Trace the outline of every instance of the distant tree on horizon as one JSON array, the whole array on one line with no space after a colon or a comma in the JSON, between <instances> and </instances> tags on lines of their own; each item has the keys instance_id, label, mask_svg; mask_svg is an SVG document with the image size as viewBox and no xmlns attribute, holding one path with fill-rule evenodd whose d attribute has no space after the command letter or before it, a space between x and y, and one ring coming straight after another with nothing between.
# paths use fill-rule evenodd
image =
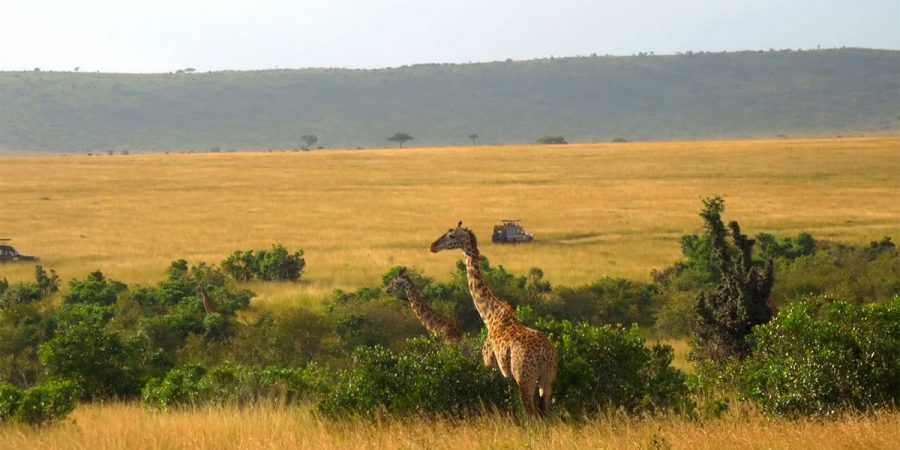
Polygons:
<instances>
[{"instance_id":1,"label":"distant tree on horizon","mask_svg":"<svg viewBox=\"0 0 900 450\"><path fill-rule=\"evenodd\" d=\"M539 138L535 141L539 144L547 145L562 144L568 144L564 137L560 136L543 136Z\"/></svg>"},{"instance_id":2,"label":"distant tree on horizon","mask_svg":"<svg viewBox=\"0 0 900 450\"><path fill-rule=\"evenodd\" d=\"M318 141L318 137L316 135L312 134L302 135L301 139L304 141L305 145L304 149L307 150Z\"/></svg>"},{"instance_id":3,"label":"distant tree on horizon","mask_svg":"<svg viewBox=\"0 0 900 450\"><path fill-rule=\"evenodd\" d=\"M403 144L407 141L413 140L413 137L407 133L403 132L398 132L385 139L392 142L397 142L402 149Z\"/></svg>"},{"instance_id":4,"label":"distant tree on horizon","mask_svg":"<svg viewBox=\"0 0 900 450\"><path fill-rule=\"evenodd\" d=\"M468 137L471 141L472 140L473 145L476 145L476 140L480 137L478 136L480 135L472 133L474 134L469 134Z\"/></svg>"}]
</instances>

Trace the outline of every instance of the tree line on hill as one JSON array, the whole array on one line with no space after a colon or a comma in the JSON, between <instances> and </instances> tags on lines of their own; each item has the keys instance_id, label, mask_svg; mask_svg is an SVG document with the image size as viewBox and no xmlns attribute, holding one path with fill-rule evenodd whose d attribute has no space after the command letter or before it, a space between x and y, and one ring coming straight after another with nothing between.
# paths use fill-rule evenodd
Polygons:
<instances>
[{"instance_id":1,"label":"tree line on hill","mask_svg":"<svg viewBox=\"0 0 900 450\"><path fill-rule=\"evenodd\" d=\"M65 153L79 152L262 149L308 149L314 144L332 148L365 148L385 146L392 133L405 133L423 146L522 143L534 142L542 136L565 136L570 142L608 142L615 139L639 140L702 139L796 135L840 135L896 132L899 123L895 103L900 87L896 71L900 52L891 50L835 49L811 51L778 51L613 57L595 56L472 64L430 64L379 70L317 69L165 74L115 74L33 71L0 73L0 152L13 151Z\"/></svg>"}]
</instances>

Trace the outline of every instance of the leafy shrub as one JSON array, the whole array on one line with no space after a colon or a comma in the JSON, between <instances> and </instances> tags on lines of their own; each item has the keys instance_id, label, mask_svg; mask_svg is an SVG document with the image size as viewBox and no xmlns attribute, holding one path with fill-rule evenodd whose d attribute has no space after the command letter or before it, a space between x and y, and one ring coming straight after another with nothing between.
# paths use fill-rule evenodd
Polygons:
<instances>
[{"instance_id":1,"label":"leafy shrub","mask_svg":"<svg viewBox=\"0 0 900 450\"><path fill-rule=\"evenodd\" d=\"M896 297L884 304L871 304L860 306L844 303L827 304L823 306L807 301L792 304L768 324L757 328L751 337L754 347L752 355L744 362L741 389L745 396L758 402L765 412L788 415L828 415L847 408L861 410L897 405L900 401L900 324L900 297Z\"/></svg>"},{"instance_id":2,"label":"leafy shrub","mask_svg":"<svg viewBox=\"0 0 900 450\"><path fill-rule=\"evenodd\" d=\"M112 319L114 312L110 307L100 306L94 303L68 305L61 308L57 314L59 325L55 336L41 346L39 353L48 375L53 379L71 381L77 386L85 398L129 397L139 392L141 384L141 349L123 340L121 336L108 330L107 323Z\"/></svg>"},{"instance_id":3,"label":"leafy shrub","mask_svg":"<svg viewBox=\"0 0 900 450\"><path fill-rule=\"evenodd\" d=\"M607 325L598 327L585 323L574 324L568 321L554 321L538 320L537 327L547 332L557 351L559 359L559 368L553 396L556 407L572 417L589 416L608 408L620 408L630 413L672 408L679 409L688 404L686 379L684 374L670 365L673 359L673 349L666 345L655 345L648 348L638 334L638 328L625 329L620 326Z\"/></svg>"},{"instance_id":4,"label":"leafy shrub","mask_svg":"<svg viewBox=\"0 0 900 450\"><path fill-rule=\"evenodd\" d=\"M22 394L14 418L18 422L30 425L44 425L64 418L75 409L77 397L77 387L71 382L49 382L29 389Z\"/></svg>"},{"instance_id":5,"label":"leafy shrub","mask_svg":"<svg viewBox=\"0 0 900 450\"><path fill-rule=\"evenodd\" d=\"M495 408L506 411L510 410L511 386L497 371L483 367L478 340L464 340L461 346L445 346L434 336L410 339L402 352L394 352L381 346L357 348L353 355L353 368L340 374L332 390L319 404L319 409L328 415L335 416L348 414L372 417L381 412L400 415L433 414L460 416L475 413L485 408Z\"/></svg>"},{"instance_id":6,"label":"leafy shrub","mask_svg":"<svg viewBox=\"0 0 900 450\"><path fill-rule=\"evenodd\" d=\"M327 389L327 373L313 364L301 369L290 369L277 367L253 368L239 366L229 367L219 367L208 370L199 366L192 365L169 371L163 378L150 380L142 390L142 399L145 404L164 410L188 406L198 406L206 404L234 404L239 405L257 403L263 401L273 401L283 403L295 403L313 398Z\"/></svg>"},{"instance_id":7,"label":"leafy shrub","mask_svg":"<svg viewBox=\"0 0 900 450\"><path fill-rule=\"evenodd\" d=\"M619 324L627 326L634 324L644 327L652 326L655 322L654 315L656 308L655 287L621 278L605 277L591 284L575 288L559 287L553 294L548 302L538 302L536 308L545 315L561 319L587 322L593 325L612 324Z\"/></svg>"},{"instance_id":8,"label":"leafy shrub","mask_svg":"<svg viewBox=\"0 0 900 450\"><path fill-rule=\"evenodd\" d=\"M290 308L272 312L264 312L251 324L238 328L228 344L231 360L238 364L265 366L301 367L314 360L323 360L334 355L337 345L336 325L334 320L320 313L301 308Z\"/></svg>"},{"instance_id":9,"label":"leafy shrub","mask_svg":"<svg viewBox=\"0 0 900 450\"><path fill-rule=\"evenodd\" d=\"M252 249L246 252L238 250L222 261L222 268L237 281L247 281L254 279L269 281L279 280L288 281L295 281L299 280L305 267L305 261L302 250L290 254L282 244L273 245L272 250L260 250L255 253Z\"/></svg>"},{"instance_id":10,"label":"leafy shrub","mask_svg":"<svg viewBox=\"0 0 900 450\"><path fill-rule=\"evenodd\" d=\"M127 285L123 283L107 279L100 271L95 271L88 275L84 281L72 280L70 283L70 291L63 298L63 304L91 304L95 305L108 306L115 303L119 294L123 292L127 289Z\"/></svg>"},{"instance_id":11,"label":"leafy shrub","mask_svg":"<svg viewBox=\"0 0 900 450\"><path fill-rule=\"evenodd\" d=\"M7 421L12 419L18 409L22 395L21 391L13 385L5 383L0 383L0 423Z\"/></svg>"}]
</instances>

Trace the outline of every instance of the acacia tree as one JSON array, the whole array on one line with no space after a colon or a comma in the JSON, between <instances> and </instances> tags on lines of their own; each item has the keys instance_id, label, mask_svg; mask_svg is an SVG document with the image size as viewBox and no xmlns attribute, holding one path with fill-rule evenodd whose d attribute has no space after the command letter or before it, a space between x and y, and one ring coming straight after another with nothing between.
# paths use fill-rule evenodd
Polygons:
<instances>
[{"instance_id":1,"label":"acacia tree","mask_svg":"<svg viewBox=\"0 0 900 450\"><path fill-rule=\"evenodd\" d=\"M471 141L472 140L473 145L475 145L477 140L479 136L480 135L472 133L474 134L469 134L468 137Z\"/></svg>"},{"instance_id":2,"label":"acacia tree","mask_svg":"<svg viewBox=\"0 0 900 450\"><path fill-rule=\"evenodd\" d=\"M407 141L413 140L412 136L404 132L398 132L385 139L392 142L397 142L402 149L403 144Z\"/></svg>"},{"instance_id":3,"label":"acacia tree","mask_svg":"<svg viewBox=\"0 0 900 450\"><path fill-rule=\"evenodd\" d=\"M719 196L703 200L704 207L700 215L704 219L706 231L711 239L713 257L719 266L721 277L714 291L699 294L696 305L697 321L695 325L696 340L693 344L691 358L699 362L709 361L720 364L734 358L743 359L750 354L750 346L747 337L755 326L769 322L773 316L773 310L770 306L770 294L774 280L772 259L768 260L762 270L754 264L751 251L756 241L743 234L737 221L730 221L727 231L721 219L725 207L724 200ZM727 239L730 233L731 244Z\"/></svg>"},{"instance_id":4,"label":"acacia tree","mask_svg":"<svg viewBox=\"0 0 900 450\"><path fill-rule=\"evenodd\" d=\"M309 134L307 135L303 135L301 139L304 141L305 145L304 149L309 150L311 146L315 144L318 140L317 136L313 134Z\"/></svg>"}]
</instances>

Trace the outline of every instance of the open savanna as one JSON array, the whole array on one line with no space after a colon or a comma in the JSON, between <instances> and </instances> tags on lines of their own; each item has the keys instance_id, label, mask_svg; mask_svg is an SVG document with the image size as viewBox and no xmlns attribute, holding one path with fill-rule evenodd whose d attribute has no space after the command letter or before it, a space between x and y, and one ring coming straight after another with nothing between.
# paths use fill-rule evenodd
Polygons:
<instances>
[{"instance_id":1,"label":"open savanna","mask_svg":"<svg viewBox=\"0 0 900 450\"><path fill-rule=\"evenodd\" d=\"M679 258L679 235L700 232L700 198L718 194L727 198L726 219L737 218L747 232L792 235L805 230L820 238L860 244L887 235L900 236L900 136L832 139L595 144L297 152L257 152L97 156L11 157L0 159L0 235L11 238L19 251L41 255L41 263L68 280L100 268L108 276L130 283L155 283L171 261L180 258L217 264L236 249L267 248L276 243L305 251L307 266L302 283L251 284L260 295L256 304L291 304L310 301L335 288L351 288L378 283L380 275L393 265L409 265L444 280L461 254L429 254L430 241L461 219L481 237L482 251L493 262L520 273L537 265L552 283L570 285L590 282L606 275L647 279L652 268L661 268ZM537 240L531 245L503 246L489 244L492 226L503 218L519 218ZM0 265L0 276L12 281L31 278L31 264Z\"/></svg>"},{"instance_id":2,"label":"open savanna","mask_svg":"<svg viewBox=\"0 0 900 450\"><path fill-rule=\"evenodd\" d=\"M113 403L81 406L63 423L41 429L12 426L0 427L0 448L19 449L168 449L263 449L286 448L345 449L509 449L531 448L562 449L832 449L896 449L900 444L900 414L854 415L829 419L767 419L751 413L722 419L693 421L677 417L649 418L640 419L614 415L575 425L556 422L519 425L509 418L490 415L468 420L413 418L369 422L361 420L333 421L317 417L307 409L265 406L240 409L225 407L157 413L136 404Z\"/></svg>"}]
</instances>

